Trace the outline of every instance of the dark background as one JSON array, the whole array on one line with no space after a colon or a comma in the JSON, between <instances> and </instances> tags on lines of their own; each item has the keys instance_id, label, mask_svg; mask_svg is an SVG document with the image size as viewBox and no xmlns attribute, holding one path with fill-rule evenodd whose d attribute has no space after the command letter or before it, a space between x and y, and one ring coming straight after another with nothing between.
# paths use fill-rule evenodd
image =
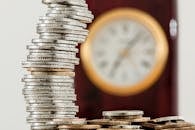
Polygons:
<instances>
[{"instance_id":1,"label":"dark background","mask_svg":"<svg viewBox=\"0 0 195 130\"><path fill-rule=\"evenodd\" d=\"M77 104L78 104L80 108L79 117L86 117L90 119L95 118L100 118L102 111L106 110L127 109L140 109L145 111L145 116L157 117L161 116L174 115L178 115L177 106L177 38L170 37L169 28L169 24L171 19L177 19L177 13L176 2L173 0L87 0L90 10L92 11L96 18L100 15L104 13L109 10L121 7L130 7L139 9L144 11L148 13L154 17L160 24L163 28L166 34L167 38L169 42L169 55L167 64L164 71L161 76L151 88L144 92L134 96L124 97L120 97L107 94L95 87L93 83L89 81L82 66L82 62L76 69L76 92L78 96L78 100Z\"/></svg>"}]
</instances>

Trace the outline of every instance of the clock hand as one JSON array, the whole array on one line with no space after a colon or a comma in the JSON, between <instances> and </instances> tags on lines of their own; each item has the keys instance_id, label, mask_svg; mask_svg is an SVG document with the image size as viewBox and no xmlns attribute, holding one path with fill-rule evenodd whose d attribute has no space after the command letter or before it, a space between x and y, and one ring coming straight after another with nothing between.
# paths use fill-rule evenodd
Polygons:
<instances>
[{"instance_id":1,"label":"clock hand","mask_svg":"<svg viewBox=\"0 0 195 130\"><path fill-rule=\"evenodd\" d=\"M116 69L118 68L121 63L122 58L121 57L120 55L119 55L116 61L115 61L113 66L109 74L110 77L113 77L115 74Z\"/></svg>"},{"instance_id":2,"label":"clock hand","mask_svg":"<svg viewBox=\"0 0 195 130\"><path fill-rule=\"evenodd\" d=\"M127 47L125 48L123 52L125 53L120 54L117 59L114 63L114 64L111 70L109 75L112 76L116 75L115 74L115 72L120 65L122 60L123 60L124 56L125 58L128 52L137 42L140 38L141 34L140 36L140 33L136 33L136 34L133 39L129 42L128 43Z\"/></svg>"},{"instance_id":3,"label":"clock hand","mask_svg":"<svg viewBox=\"0 0 195 130\"><path fill-rule=\"evenodd\" d=\"M126 46L125 50L130 50L137 42L138 41L139 41L141 36L140 33L136 33L136 34L133 39L129 41L127 47Z\"/></svg>"}]
</instances>

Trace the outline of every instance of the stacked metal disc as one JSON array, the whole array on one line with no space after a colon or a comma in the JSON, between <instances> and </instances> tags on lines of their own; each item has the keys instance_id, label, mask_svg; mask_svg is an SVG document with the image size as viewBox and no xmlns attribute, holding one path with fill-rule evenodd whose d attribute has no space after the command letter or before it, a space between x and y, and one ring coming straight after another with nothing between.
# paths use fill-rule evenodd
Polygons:
<instances>
[{"instance_id":1,"label":"stacked metal disc","mask_svg":"<svg viewBox=\"0 0 195 130\"><path fill-rule=\"evenodd\" d=\"M143 117L144 113L143 111L137 110L121 110L119 111L104 111L103 114L103 119L101 119L89 120L88 123L91 124L101 125L102 127L102 128L98 130L130 130L134 129L138 130L142 129L141 123L147 122L151 119L148 117Z\"/></svg>"},{"instance_id":2,"label":"stacked metal disc","mask_svg":"<svg viewBox=\"0 0 195 130\"><path fill-rule=\"evenodd\" d=\"M85 0L43 0L42 2L48 6L48 10L46 16L40 17L39 21L37 25L37 33L39 34L39 38L33 39L31 44L27 46L29 53L27 60L22 63L23 67L27 69L29 73L23 77L24 86L23 93L27 104L26 109L30 114L27 118L27 122L31 123L31 130L47 130L56 129L56 124L47 124L50 120L57 119L74 118L79 109L78 106L75 105L76 97L74 86L74 78L75 74L74 70L75 66L79 64L79 60L76 56L78 50L76 47L78 44L84 42L88 34L88 30L86 28L88 23L92 22L93 16L87 5Z\"/></svg>"},{"instance_id":3,"label":"stacked metal disc","mask_svg":"<svg viewBox=\"0 0 195 130\"><path fill-rule=\"evenodd\" d=\"M146 122L142 124L143 128L147 130L195 130L195 125L191 123L186 122L183 120L184 119L178 116L170 116L168 117L163 117L155 119L152 120L146 123Z\"/></svg>"},{"instance_id":4,"label":"stacked metal disc","mask_svg":"<svg viewBox=\"0 0 195 130\"><path fill-rule=\"evenodd\" d=\"M95 130L99 128L101 128L101 126L100 125L96 125L86 124L86 122L87 124L86 119L80 118L76 118L72 119L56 119L50 122L48 122L49 125L56 124L58 125L58 129L61 130Z\"/></svg>"}]
</instances>

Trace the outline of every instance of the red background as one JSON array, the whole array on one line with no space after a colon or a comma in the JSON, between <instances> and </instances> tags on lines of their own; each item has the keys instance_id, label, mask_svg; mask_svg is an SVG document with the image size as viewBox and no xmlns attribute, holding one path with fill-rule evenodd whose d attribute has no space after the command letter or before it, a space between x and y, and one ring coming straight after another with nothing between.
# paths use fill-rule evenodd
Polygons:
<instances>
[{"instance_id":1,"label":"red background","mask_svg":"<svg viewBox=\"0 0 195 130\"><path fill-rule=\"evenodd\" d=\"M95 87L93 83L89 81L83 69L82 64L76 67L76 78L75 80L76 92L78 96L78 100L77 104L78 104L80 108L80 112L78 114L79 117L83 117L91 119L94 118L100 118L102 111L106 110L127 109L140 109L145 111L145 116L157 117L162 116L173 115L177 115L177 39L171 37L169 31L169 23L172 18L176 18L176 4L174 0L87 0L90 9L96 17L109 10L120 7L130 7L137 8L141 10L145 11L154 17L161 25L166 33L169 44L169 55L167 64L165 69L159 80L152 87L146 91L140 94L134 96L124 97L119 97L107 94L103 92L96 87Z\"/></svg>"}]
</instances>

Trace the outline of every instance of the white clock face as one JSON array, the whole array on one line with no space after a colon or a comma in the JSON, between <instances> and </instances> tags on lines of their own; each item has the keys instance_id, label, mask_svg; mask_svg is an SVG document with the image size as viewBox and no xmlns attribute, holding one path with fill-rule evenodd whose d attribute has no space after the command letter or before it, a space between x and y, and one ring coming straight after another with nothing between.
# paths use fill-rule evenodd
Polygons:
<instances>
[{"instance_id":1,"label":"white clock face","mask_svg":"<svg viewBox=\"0 0 195 130\"><path fill-rule=\"evenodd\" d=\"M145 26L135 21L127 19L122 19L118 20L115 20L105 25L98 29L94 38L91 45L92 63L93 67L102 79L111 84L119 86L130 86L140 82L150 73L156 62L156 44L152 34Z\"/></svg>"}]
</instances>

